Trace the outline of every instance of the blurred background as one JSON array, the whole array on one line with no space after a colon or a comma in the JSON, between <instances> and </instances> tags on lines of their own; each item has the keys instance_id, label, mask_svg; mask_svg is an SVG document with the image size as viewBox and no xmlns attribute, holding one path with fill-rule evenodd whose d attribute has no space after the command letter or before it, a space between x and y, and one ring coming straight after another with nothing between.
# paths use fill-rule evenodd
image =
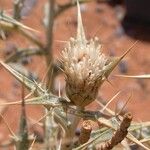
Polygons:
<instances>
[{"instance_id":1,"label":"blurred background","mask_svg":"<svg viewBox=\"0 0 150 150\"><path fill-rule=\"evenodd\" d=\"M99 91L99 94L103 99L105 103L112 98L120 89L122 92L115 101L111 103L110 108L114 110L119 109L123 106L125 102L132 93L131 100L125 108L132 113L135 121L147 121L150 119L149 115L150 105L150 80L122 78L115 76L119 74L128 75L150 74L150 0L145 0L94 0L91 2L85 3L81 5L81 11L86 35L88 39L97 36L100 40L102 47L102 51L108 56L121 56L137 39L139 41L130 53L122 61L113 72L109 78L110 84L106 82ZM76 36L77 20L77 12L76 7L72 7L64 12L55 19L53 30L53 52L55 60L59 59L61 52L65 45L65 42L71 37ZM38 31L38 37L40 41L45 42L46 38L44 32L43 22L45 5L46 0L25 0L25 4L21 12L22 17L21 22L30 27ZM16 101L21 99L21 84L13 77L0 65L0 101L1 103L9 101ZM20 35L12 32L7 34L5 39L1 38L0 41L0 59L4 60L16 50L14 49L21 48L31 47L34 45ZM45 61L43 56L33 56L31 57L27 57L19 61L18 64L22 69L22 65L27 68L29 76L39 81L42 79L46 72ZM7 107L1 107L0 109L13 131L16 131L17 122L20 112L20 106L11 106ZM42 107L38 106L28 106L27 108L28 118L31 125L42 116ZM10 16L13 12L13 0L0 0L0 10L5 10ZM8 136L9 132L1 119L0 121L0 142L9 137ZM59 82L61 87L63 90L65 84L64 79L59 73L55 79L54 86L57 94ZM88 109L100 109L96 102L88 105ZM58 0L58 3L63 4L69 2L69 0ZM39 132L38 126L33 128L34 132Z\"/></svg>"}]
</instances>

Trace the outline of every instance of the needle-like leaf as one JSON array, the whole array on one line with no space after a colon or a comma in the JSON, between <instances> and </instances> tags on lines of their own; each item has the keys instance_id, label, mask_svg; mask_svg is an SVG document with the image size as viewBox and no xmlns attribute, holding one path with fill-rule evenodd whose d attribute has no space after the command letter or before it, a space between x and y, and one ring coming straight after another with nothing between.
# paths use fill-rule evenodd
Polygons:
<instances>
[{"instance_id":1,"label":"needle-like leaf","mask_svg":"<svg viewBox=\"0 0 150 150\"><path fill-rule=\"evenodd\" d=\"M116 75L114 76L121 77L129 78L140 79L150 79L150 74L147 74L143 75Z\"/></svg>"},{"instance_id":2,"label":"needle-like leaf","mask_svg":"<svg viewBox=\"0 0 150 150\"><path fill-rule=\"evenodd\" d=\"M24 75L14 69L9 65L8 65L5 63L1 61L0 60L0 64L8 71L19 81L23 84L24 84L24 86L30 90L35 92L35 94L40 95L44 93L44 90L39 86L41 85L39 85L35 82L32 80L31 80Z\"/></svg>"},{"instance_id":3,"label":"needle-like leaf","mask_svg":"<svg viewBox=\"0 0 150 150\"><path fill-rule=\"evenodd\" d=\"M108 78L108 77L110 74L122 59L128 54L137 43L139 41L137 41L130 46L132 47L129 47L123 55L119 57L110 58L109 63L108 61L108 65L106 65L106 67L104 71L104 77L107 78Z\"/></svg>"},{"instance_id":4,"label":"needle-like leaf","mask_svg":"<svg viewBox=\"0 0 150 150\"><path fill-rule=\"evenodd\" d=\"M25 100L25 104L28 105L42 105L51 107L55 107L62 106L61 100L62 101L66 101L62 98L58 98L58 97L53 95L45 94L45 95L29 99ZM20 105L22 101L18 101L14 102L4 103L0 104L0 106L5 105Z\"/></svg>"},{"instance_id":5,"label":"needle-like leaf","mask_svg":"<svg viewBox=\"0 0 150 150\"><path fill-rule=\"evenodd\" d=\"M86 43L86 39L84 30L82 20L80 8L79 3L79 1L77 0L77 4L78 16L77 20L78 19L77 21L78 23L77 32L77 38L80 42L85 43Z\"/></svg>"},{"instance_id":6,"label":"needle-like leaf","mask_svg":"<svg viewBox=\"0 0 150 150\"><path fill-rule=\"evenodd\" d=\"M13 23L11 24L18 26L16 27L24 28L24 29L36 32L40 32L27 26L19 22L13 18L2 11L0 14L0 20L5 21L9 23Z\"/></svg>"}]
</instances>

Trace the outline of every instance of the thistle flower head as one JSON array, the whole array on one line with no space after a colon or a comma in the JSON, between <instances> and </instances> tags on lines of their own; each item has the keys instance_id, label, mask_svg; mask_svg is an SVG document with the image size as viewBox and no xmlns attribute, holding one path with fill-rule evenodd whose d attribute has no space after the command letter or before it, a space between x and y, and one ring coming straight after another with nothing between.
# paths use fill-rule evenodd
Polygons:
<instances>
[{"instance_id":1,"label":"thistle flower head","mask_svg":"<svg viewBox=\"0 0 150 150\"><path fill-rule=\"evenodd\" d=\"M88 82L86 83L90 85L94 83L95 83L95 81L99 80L99 79L103 73L103 71L102 71L105 66L107 59L104 54L102 54L101 50L101 46L99 43L97 38L91 39L91 40L84 43L81 42L77 39L71 38L69 42L68 41L67 46L62 53L63 53L63 60L65 73L67 76L67 77L76 82L73 84L81 84L84 82Z\"/></svg>"},{"instance_id":2,"label":"thistle flower head","mask_svg":"<svg viewBox=\"0 0 150 150\"><path fill-rule=\"evenodd\" d=\"M79 7L79 3L78 6L78 20L77 37L75 38L70 38L70 39L67 43L66 47L62 52L62 57L64 69L64 71L66 75L66 93L68 97L75 105L80 106L85 106L92 102L95 98L97 93L98 88L102 82L103 74L103 70L107 61L107 59L105 55L101 53L101 46L97 37L88 41L85 36L85 35L82 23L81 15Z\"/></svg>"},{"instance_id":3,"label":"thistle flower head","mask_svg":"<svg viewBox=\"0 0 150 150\"><path fill-rule=\"evenodd\" d=\"M115 67L120 60L118 59L112 60L114 59L110 59L104 55L101 51L101 46L97 37L93 38L94 39L88 40L86 39L82 23L81 15L79 5L77 1L78 11L78 18L77 37L75 38L70 38L65 48L62 52L62 59L64 70L65 75L66 73L66 93L69 99L77 106L85 107L87 105L92 102L96 98L97 92L99 87L108 76L110 73Z\"/></svg>"}]
</instances>

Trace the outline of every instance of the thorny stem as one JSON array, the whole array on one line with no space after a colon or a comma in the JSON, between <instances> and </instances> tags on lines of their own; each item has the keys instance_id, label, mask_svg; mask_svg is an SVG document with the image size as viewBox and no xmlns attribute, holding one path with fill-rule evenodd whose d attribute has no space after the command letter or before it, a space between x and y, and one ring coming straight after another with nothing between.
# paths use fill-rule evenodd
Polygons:
<instances>
[{"instance_id":1,"label":"thorny stem","mask_svg":"<svg viewBox=\"0 0 150 150\"><path fill-rule=\"evenodd\" d=\"M52 69L53 65L53 57L52 48L53 32L54 16L54 12L55 0L48 0L49 9L47 10L49 11L48 14L47 18L46 18L48 23L46 27L46 41L45 52L45 56L47 67L48 69L49 67L47 74L47 85L46 85L48 89L49 92L52 91L52 85L53 77L51 78L50 79L53 68ZM53 119L53 116L48 115L47 117L46 115L45 122L45 140L44 138L45 144L45 150L50 150L50 143L49 145L50 139L54 138L53 137L53 134L55 134L53 129L53 125L54 126L56 125ZM45 109L45 113L47 113L47 111L49 110Z\"/></svg>"},{"instance_id":2,"label":"thorny stem","mask_svg":"<svg viewBox=\"0 0 150 150\"><path fill-rule=\"evenodd\" d=\"M76 131L78 125L81 118L78 116L74 115L73 117L73 121L72 119L71 123L69 127L70 132L68 135L67 133L65 137L62 141L62 145L61 146L63 150L71 150L73 148L74 144L75 131ZM76 110L78 111L85 110L83 108L81 109L80 107L76 107ZM66 140L67 138L67 142L65 142ZM64 144L65 143L67 144Z\"/></svg>"},{"instance_id":3,"label":"thorny stem","mask_svg":"<svg viewBox=\"0 0 150 150\"><path fill-rule=\"evenodd\" d=\"M45 150L47 150L56 149L57 145L56 140L57 142L57 125L54 121L54 117L52 112L51 114L47 115L45 119ZM46 110L45 108L46 112L47 114L48 112L47 108ZM53 145L55 146L52 146Z\"/></svg>"}]
</instances>

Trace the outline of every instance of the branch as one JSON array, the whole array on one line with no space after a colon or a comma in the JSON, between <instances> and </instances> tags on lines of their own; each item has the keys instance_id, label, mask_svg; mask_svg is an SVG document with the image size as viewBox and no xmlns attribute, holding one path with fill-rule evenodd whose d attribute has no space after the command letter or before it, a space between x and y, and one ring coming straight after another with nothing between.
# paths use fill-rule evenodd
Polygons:
<instances>
[{"instance_id":1,"label":"branch","mask_svg":"<svg viewBox=\"0 0 150 150\"><path fill-rule=\"evenodd\" d=\"M126 136L128 132L128 129L131 123L132 119L132 115L130 113L126 113L128 114L125 114L121 123L119 129L117 129L117 130L111 139L103 145L101 147L99 150L110 150L115 146L121 142Z\"/></svg>"},{"instance_id":2,"label":"branch","mask_svg":"<svg viewBox=\"0 0 150 150\"><path fill-rule=\"evenodd\" d=\"M41 48L44 48L44 45L40 42L42 41L38 41L40 40L36 38L38 37L36 37L30 32L18 26L13 24L13 23L2 21L4 20L0 20L0 28L7 31L14 31L18 32L28 39L35 44Z\"/></svg>"}]
</instances>

